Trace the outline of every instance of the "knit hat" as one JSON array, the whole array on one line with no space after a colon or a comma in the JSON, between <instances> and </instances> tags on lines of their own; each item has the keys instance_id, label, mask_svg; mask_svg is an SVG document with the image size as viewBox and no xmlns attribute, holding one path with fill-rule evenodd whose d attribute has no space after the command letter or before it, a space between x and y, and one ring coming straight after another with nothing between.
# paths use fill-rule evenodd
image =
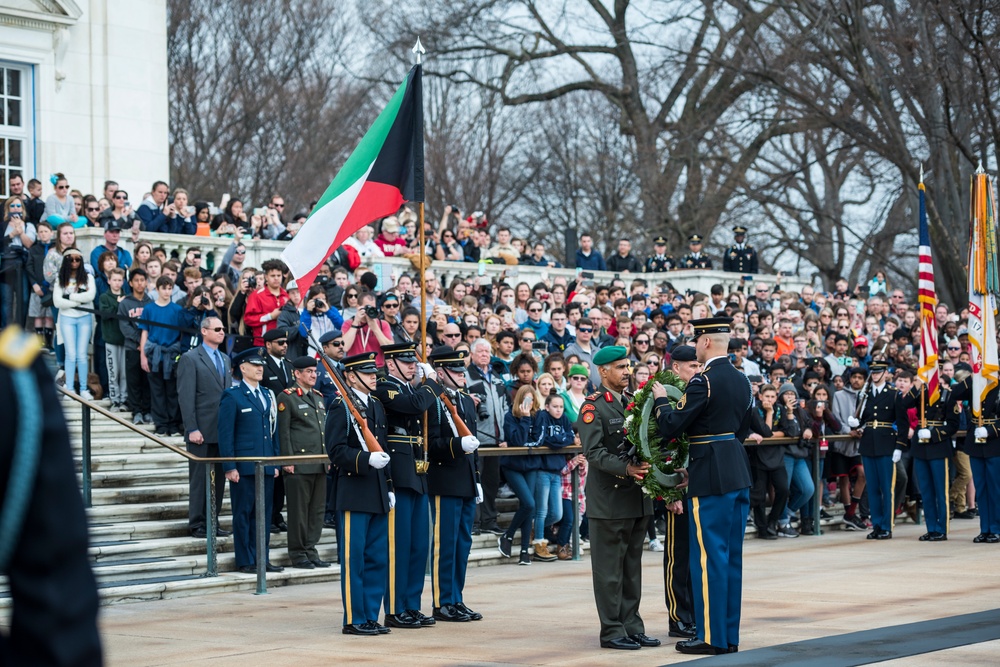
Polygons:
<instances>
[{"instance_id":1,"label":"knit hat","mask_svg":"<svg viewBox=\"0 0 1000 667\"><path fill-rule=\"evenodd\" d=\"M589 377L589 370L586 365L580 364L573 364L569 370L568 377L576 376L580 376Z\"/></svg>"},{"instance_id":2,"label":"knit hat","mask_svg":"<svg viewBox=\"0 0 1000 667\"><path fill-rule=\"evenodd\" d=\"M778 392L780 396L789 391L795 393L797 397L798 392L795 386L791 382L787 382L782 384Z\"/></svg>"}]
</instances>

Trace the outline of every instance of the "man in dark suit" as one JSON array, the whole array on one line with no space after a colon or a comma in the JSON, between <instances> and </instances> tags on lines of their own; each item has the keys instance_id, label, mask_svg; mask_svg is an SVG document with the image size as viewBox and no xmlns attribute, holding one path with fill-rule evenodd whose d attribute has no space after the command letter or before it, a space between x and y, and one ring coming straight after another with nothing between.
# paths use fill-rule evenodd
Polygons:
<instances>
[{"instance_id":1,"label":"man in dark suit","mask_svg":"<svg viewBox=\"0 0 1000 667\"><path fill-rule=\"evenodd\" d=\"M275 397L294 383L292 366L286 358L288 347L288 331L281 329L275 329L265 333L263 337L266 352L264 374L261 380L261 385L270 390ZM270 530L273 535L287 530L287 525L281 513L283 509L285 495L284 482L280 470L274 481L274 486L270 524Z\"/></svg>"},{"instance_id":2,"label":"man in dark suit","mask_svg":"<svg viewBox=\"0 0 1000 667\"><path fill-rule=\"evenodd\" d=\"M376 385L376 352L364 352L344 358L345 377L351 397L338 396L328 412L325 432L326 448L331 461L337 470L336 503L342 541L337 547L341 554L341 586L344 609L343 634L370 636L390 633L390 629L378 623L380 608L389 579L388 556L388 515L396 503L388 467L391 458L388 453L386 416L381 403L371 395ZM371 451L344 400L353 400L364 410L365 420L382 451Z\"/></svg>"},{"instance_id":3,"label":"man in dark suit","mask_svg":"<svg viewBox=\"0 0 1000 667\"><path fill-rule=\"evenodd\" d=\"M483 498L477 450L480 443L475 435L461 436L456 419L440 400L436 409L428 413L429 448L430 468L428 474L428 490L431 496L431 514L434 535L432 557L433 614L435 619L451 622L480 621L484 616L464 605L463 595L467 566L472 543L472 527L476 505ZM477 418L474 402L464 389L466 383L465 366L466 351L443 345L434 349L429 358L438 374L437 379L447 390L461 420L472 434L476 432Z\"/></svg>"},{"instance_id":4,"label":"man in dark suit","mask_svg":"<svg viewBox=\"0 0 1000 667\"><path fill-rule=\"evenodd\" d=\"M648 523L653 512L651 499L645 496L634 480L641 480L649 469L649 463L634 465L622 459L620 447L624 441L625 402L622 393L629 383L630 368L626 348L619 346L609 346L598 351L593 359L602 380L598 390L587 397L581 407L577 422L582 446L589 465L586 489L594 593L601 625L600 643L603 648L629 650L659 646L661 641L647 636L639 612L641 593L641 556Z\"/></svg>"},{"instance_id":5,"label":"man in dark suit","mask_svg":"<svg viewBox=\"0 0 1000 667\"><path fill-rule=\"evenodd\" d=\"M434 619L420 612L429 544L429 511L427 477L427 455L423 445L423 420L427 410L436 408L438 396L444 389L431 377L425 377L423 382L415 387L410 384L417 375L417 360L414 342L382 346L382 351L386 362L387 378L379 378L374 394L385 407L388 423L388 437L391 476L397 504L389 516L389 529L395 538L395 549L389 553L389 565L394 581L385 598L385 625L402 628L417 628L435 623Z\"/></svg>"},{"instance_id":6,"label":"man in dark suit","mask_svg":"<svg viewBox=\"0 0 1000 667\"><path fill-rule=\"evenodd\" d=\"M275 399L271 392L259 383L264 373L265 355L263 348L248 348L233 359L242 380L239 385L226 389L220 399L218 428L220 456L225 458L240 457L270 457L281 455L276 426L276 412ZM234 542L237 569L244 573L255 573L257 557L268 557L256 553L256 511L264 511L266 516L270 515L274 481L277 471L276 466L264 466L264 508L255 506L255 465L251 462L229 462L222 463L229 483L232 503ZM277 572L284 569L267 562L266 571ZM265 538L265 551L269 548L270 533Z\"/></svg>"},{"instance_id":7,"label":"man in dark suit","mask_svg":"<svg viewBox=\"0 0 1000 667\"><path fill-rule=\"evenodd\" d=\"M178 362L177 381L179 402L188 452L201 457L219 457L218 414L222 392L231 385L231 360L219 349L225 338L225 329L220 318L209 316L201 322L202 345L183 354ZM206 464L190 461L189 466L189 529L193 537L204 538L207 530L206 511ZM214 516L218 536L228 536L232 533L218 528L218 515L221 509L225 487L225 478L221 462L212 464L215 490Z\"/></svg>"},{"instance_id":8,"label":"man in dark suit","mask_svg":"<svg viewBox=\"0 0 1000 667\"><path fill-rule=\"evenodd\" d=\"M665 389L658 383L653 384L654 408L661 437L668 440L686 433L690 442L689 463L685 472L690 501L689 529L691 537L690 566L694 592L696 637L675 644L676 651L688 654L721 654L738 650L742 584L742 553L745 529L750 506L749 491L752 482L749 461L743 443L750 430L751 387L745 376L733 366L728 357L731 319L721 317L692 320L697 358L705 369L690 379L685 392L674 409L668 402Z\"/></svg>"}]
</instances>

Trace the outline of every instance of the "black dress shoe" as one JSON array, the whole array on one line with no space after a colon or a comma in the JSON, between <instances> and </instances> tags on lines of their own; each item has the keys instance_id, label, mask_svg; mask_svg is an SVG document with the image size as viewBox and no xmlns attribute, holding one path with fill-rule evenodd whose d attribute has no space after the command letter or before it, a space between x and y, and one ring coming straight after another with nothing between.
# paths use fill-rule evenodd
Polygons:
<instances>
[{"instance_id":1,"label":"black dress shoe","mask_svg":"<svg viewBox=\"0 0 1000 667\"><path fill-rule=\"evenodd\" d=\"M1000 543L1000 535L993 533L989 533L986 540L987 543Z\"/></svg>"},{"instance_id":2,"label":"black dress shoe","mask_svg":"<svg viewBox=\"0 0 1000 667\"><path fill-rule=\"evenodd\" d=\"M267 563L266 568L266 572L282 572L284 569L284 567L271 564L272 563Z\"/></svg>"},{"instance_id":3,"label":"black dress shoe","mask_svg":"<svg viewBox=\"0 0 1000 667\"><path fill-rule=\"evenodd\" d=\"M758 528L757 533L757 538L761 539L770 540L777 540L778 538L777 533L768 527L769 528Z\"/></svg>"},{"instance_id":4,"label":"black dress shoe","mask_svg":"<svg viewBox=\"0 0 1000 667\"><path fill-rule=\"evenodd\" d=\"M973 543L987 543L990 535L989 533L981 533L972 539Z\"/></svg>"},{"instance_id":5,"label":"black dress shoe","mask_svg":"<svg viewBox=\"0 0 1000 667\"><path fill-rule=\"evenodd\" d=\"M280 534L280 529L277 525L272 524L269 529L270 534Z\"/></svg>"},{"instance_id":6,"label":"black dress shoe","mask_svg":"<svg viewBox=\"0 0 1000 667\"><path fill-rule=\"evenodd\" d=\"M694 625L679 621L677 622L669 621L669 631L668 636L672 637L691 638L696 637L696 630Z\"/></svg>"},{"instance_id":7,"label":"black dress shoe","mask_svg":"<svg viewBox=\"0 0 1000 667\"><path fill-rule=\"evenodd\" d=\"M483 527L483 532L487 532L496 535L501 535L505 533L504 529L500 528L498 524L495 523L488 526Z\"/></svg>"},{"instance_id":8,"label":"black dress shoe","mask_svg":"<svg viewBox=\"0 0 1000 667\"><path fill-rule=\"evenodd\" d=\"M739 652L738 645L729 645L727 651L727 653L737 653Z\"/></svg>"},{"instance_id":9,"label":"black dress shoe","mask_svg":"<svg viewBox=\"0 0 1000 667\"><path fill-rule=\"evenodd\" d=\"M355 635L372 636L378 635L379 633L377 629L369 627L367 623L366 624L358 625L352 624L343 626L342 633L345 634Z\"/></svg>"},{"instance_id":10,"label":"black dress shoe","mask_svg":"<svg viewBox=\"0 0 1000 667\"><path fill-rule=\"evenodd\" d=\"M237 569L238 572L248 574L256 574L256 567L248 565L246 566L239 566Z\"/></svg>"},{"instance_id":11,"label":"black dress shoe","mask_svg":"<svg viewBox=\"0 0 1000 667\"><path fill-rule=\"evenodd\" d=\"M336 529L337 528L337 524L336 520L331 519L329 520L324 520L324 525L323 523L324 528Z\"/></svg>"},{"instance_id":12,"label":"black dress shoe","mask_svg":"<svg viewBox=\"0 0 1000 667\"><path fill-rule=\"evenodd\" d=\"M719 655L728 653L728 648L721 648L708 644L701 640L695 638L675 643L675 649L679 652L686 654L703 655Z\"/></svg>"},{"instance_id":13,"label":"black dress shoe","mask_svg":"<svg viewBox=\"0 0 1000 667\"><path fill-rule=\"evenodd\" d=\"M957 512L953 515L955 519L973 519L977 517L977 514L972 510L968 510L961 512Z\"/></svg>"},{"instance_id":14,"label":"black dress shoe","mask_svg":"<svg viewBox=\"0 0 1000 667\"><path fill-rule=\"evenodd\" d=\"M885 540L892 539L892 531L883 530L878 533L875 539L881 540Z\"/></svg>"},{"instance_id":15,"label":"black dress shoe","mask_svg":"<svg viewBox=\"0 0 1000 667\"><path fill-rule=\"evenodd\" d=\"M461 602L454 605L459 611L465 614L469 617L471 621L478 621L483 619L483 615L470 609L462 602Z\"/></svg>"},{"instance_id":16,"label":"black dress shoe","mask_svg":"<svg viewBox=\"0 0 1000 667\"><path fill-rule=\"evenodd\" d=\"M423 627L418 620L404 612L396 615L387 614L385 617L385 625L387 626L406 629L414 629Z\"/></svg>"},{"instance_id":17,"label":"black dress shoe","mask_svg":"<svg viewBox=\"0 0 1000 667\"><path fill-rule=\"evenodd\" d=\"M918 540L921 541L929 541L932 533L928 532L919 537Z\"/></svg>"},{"instance_id":18,"label":"black dress shoe","mask_svg":"<svg viewBox=\"0 0 1000 667\"><path fill-rule=\"evenodd\" d=\"M637 650L641 648L640 644L639 644L628 637L622 637L611 640L601 641L601 647L604 648L620 650Z\"/></svg>"},{"instance_id":19,"label":"black dress shoe","mask_svg":"<svg viewBox=\"0 0 1000 667\"><path fill-rule=\"evenodd\" d=\"M881 531L877 528L873 528L873 530L867 534L866 539L872 540L876 539L880 539L878 537Z\"/></svg>"},{"instance_id":20,"label":"black dress shoe","mask_svg":"<svg viewBox=\"0 0 1000 667\"><path fill-rule=\"evenodd\" d=\"M433 613L433 617L438 620L449 622L467 622L471 620L469 616L460 610L454 605L449 604L434 609Z\"/></svg>"},{"instance_id":21,"label":"black dress shoe","mask_svg":"<svg viewBox=\"0 0 1000 667\"><path fill-rule=\"evenodd\" d=\"M947 541L948 537L944 534L939 532L932 532L928 534L926 541ZM923 539L923 535L922 537L919 539Z\"/></svg>"},{"instance_id":22,"label":"black dress shoe","mask_svg":"<svg viewBox=\"0 0 1000 667\"><path fill-rule=\"evenodd\" d=\"M207 536L207 532L205 528L200 528L191 531L191 537L199 539L205 539Z\"/></svg>"},{"instance_id":23,"label":"black dress shoe","mask_svg":"<svg viewBox=\"0 0 1000 667\"><path fill-rule=\"evenodd\" d=\"M376 629L377 634L387 634L391 633L391 629L380 624L375 621L370 621L363 625Z\"/></svg>"},{"instance_id":24,"label":"black dress shoe","mask_svg":"<svg viewBox=\"0 0 1000 667\"><path fill-rule=\"evenodd\" d=\"M217 528L216 532L216 536L219 537L229 537L233 535L232 531L225 530L220 528Z\"/></svg>"},{"instance_id":25,"label":"black dress shoe","mask_svg":"<svg viewBox=\"0 0 1000 667\"><path fill-rule=\"evenodd\" d=\"M657 639L649 637L643 633L639 633L635 634L629 635L629 639L643 647L657 647L661 645L661 641Z\"/></svg>"},{"instance_id":26,"label":"black dress shoe","mask_svg":"<svg viewBox=\"0 0 1000 667\"><path fill-rule=\"evenodd\" d=\"M311 562L312 565L317 568L327 568L331 567L331 563L321 559L312 559Z\"/></svg>"},{"instance_id":27,"label":"black dress shoe","mask_svg":"<svg viewBox=\"0 0 1000 667\"><path fill-rule=\"evenodd\" d=\"M309 560L292 563L291 568L311 570L315 569L315 565Z\"/></svg>"},{"instance_id":28,"label":"black dress shoe","mask_svg":"<svg viewBox=\"0 0 1000 667\"><path fill-rule=\"evenodd\" d=\"M425 615L418 610L407 610L406 612L409 616L418 620L422 626L432 626L436 624L436 622L434 618Z\"/></svg>"},{"instance_id":29,"label":"black dress shoe","mask_svg":"<svg viewBox=\"0 0 1000 667\"><path fill-rule=\"evenodd\" d=\"M280 521L275 524L280 531L283 532L287 532L288 528L287 523L284 521Z\"/></svg>"}]
</instances>

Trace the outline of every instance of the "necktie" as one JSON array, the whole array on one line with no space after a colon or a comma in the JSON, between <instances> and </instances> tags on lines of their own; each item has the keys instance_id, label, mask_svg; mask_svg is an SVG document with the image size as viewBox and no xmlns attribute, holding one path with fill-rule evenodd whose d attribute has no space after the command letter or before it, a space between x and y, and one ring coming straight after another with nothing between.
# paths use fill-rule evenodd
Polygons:
<instances>
[{"instance_id":1,"label":"necktie","mask_svg":"<svg viewBox=\"0 0 1000 667\"><path fill-rule=\"evenodd\" d=\"M267 404L265 399L262 393L258 387L255 391L256 396L265 411L267 410Z\"/></svg>"},{"instance_id":2,"label":"necktie","mask_svg":"<svg viewBox=\"0 0 1000 667\"><path fill-rule=\"evenodd\" d=\"M222 363L221 356L218 351L214 351L212 355L214 359L217 371L220 376L224 378L224 364Z\"/></svg>"}]
</instances>

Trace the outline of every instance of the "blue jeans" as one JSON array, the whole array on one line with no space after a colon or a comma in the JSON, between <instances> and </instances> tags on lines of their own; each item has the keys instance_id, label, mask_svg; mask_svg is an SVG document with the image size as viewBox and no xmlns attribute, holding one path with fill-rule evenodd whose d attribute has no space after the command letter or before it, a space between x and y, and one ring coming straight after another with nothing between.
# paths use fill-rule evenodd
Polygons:
<instances>
[{"instance_id":1,"label":"blue jeans","mask_svg":"<svg viewBox=\"0 0 1000 667\"><path fill-rule=\"evenodd\" d=\"M810 503L815 491L815 486L808 460L793 457L787 454L784 457L785 467L789 482L789 500L785 510L782 514L782 523L787 523L791 513L802 509L801 518L812 517L812 507Z\"/></svg>"},{"instance_id":2,"label":"blue jeans","mask_svg":"<svg viewBox=\"0 0 1000 667\"><path fill-rule=\"evenodd\" d=\"M65 349L65 385L68 390L74 391L74 372L77 372L81 391L87 389L88 361L88 350L92 329L92 318L89 314L81 317L61 317L58 324Z\"/></svg>"},{"instance_id":3,"label":"blue jeans","mask_svg":"<svg viewBox=\"0 0 1000 667\"><path fill-rule=\"evenodd\" d=\"M508 538L513 539L518 529L521 529L521 548L526 550L530 542L530 535L531 519L535 511L535 496L534 491L536 484L536 476L538 472L534 470L523 472L504 468L504 472L508 485L515 494L519 502L518 508L506 532Z\"/></svg>"},{"instance_id":4,"label":"blue jeans","mask_svg":"<svg viewBox=\"0 0 1000 667\"><path fill-rule=\"evenodd\" d=\"M536 475L535 490L534 532L536 540L544 539L545 527L559 522L562 517L561 476L559 472L538 471Z\"/></svg>"}]
</instances>

